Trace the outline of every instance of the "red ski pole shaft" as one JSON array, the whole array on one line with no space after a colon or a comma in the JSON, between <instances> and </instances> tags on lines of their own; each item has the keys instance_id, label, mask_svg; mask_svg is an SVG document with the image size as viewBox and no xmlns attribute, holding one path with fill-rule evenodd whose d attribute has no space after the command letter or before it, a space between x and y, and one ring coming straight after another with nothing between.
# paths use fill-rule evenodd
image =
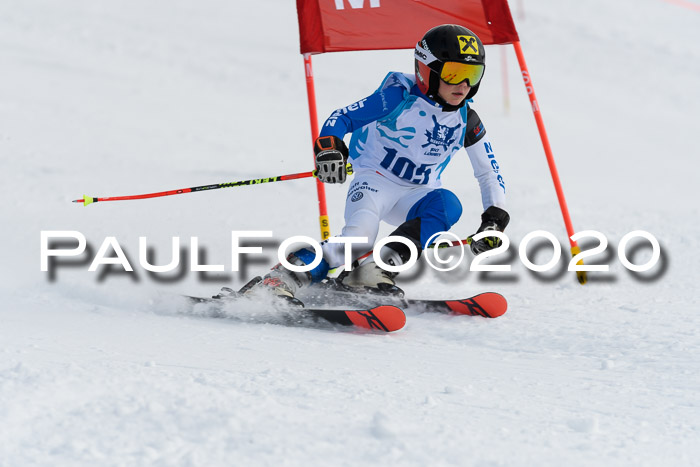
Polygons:
<instances>
[{"instance_id":1,"label":"red ski pole shaft","mask_svg":"<svg viewBox=\"0 0 700 467\"><path fill-rule=\"evenodd\" d=\"M81 203L85 206L96 202L113 201L134 200L168 196L203 191L207 191L217 189L261 184L282 181L314 177L315 171L304 172L271 177L230 182L199 186L138 195L134 195L111 197L90 197L86 195L81 199L74 200L73 203Z\"/></svg>"}]
</instances>

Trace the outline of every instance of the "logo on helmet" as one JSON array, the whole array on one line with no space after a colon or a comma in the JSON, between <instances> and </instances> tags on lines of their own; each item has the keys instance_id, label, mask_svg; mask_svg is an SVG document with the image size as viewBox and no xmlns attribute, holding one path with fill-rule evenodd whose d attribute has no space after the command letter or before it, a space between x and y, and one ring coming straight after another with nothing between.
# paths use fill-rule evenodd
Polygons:
<instances>
[{"instance_id":1,"label":"logo on helmet","mask_svg":"<svg viewBox=\"0 0 700 467\"><path fill-rule=\"evenodd\" d=\"M479 48L477 40L474 36L462 35L457 36L460 46L460 54L479 55Z\"/></svg>"}]
</instances>

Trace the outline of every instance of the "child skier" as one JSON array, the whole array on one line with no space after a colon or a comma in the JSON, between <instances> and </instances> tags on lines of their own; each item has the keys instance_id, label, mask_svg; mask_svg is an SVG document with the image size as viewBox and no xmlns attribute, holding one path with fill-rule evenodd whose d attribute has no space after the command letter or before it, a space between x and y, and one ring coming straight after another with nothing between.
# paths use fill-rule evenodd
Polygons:
<instances>
[{"instance_id":1,"label":"child skier","mask_svg":"<svg viewBox=\"0 0 700 467\"><path fill-rule=\"evenodd\" d=\"M341 237L367 237L367 243L353 245L353 260L371 250L378 234L380 220L399 227L391 234L409 239L420 253L432 235L449 229L461 218L462 206L455 194L441 187L440 176L456 152L465 147L480 187L484 212L477 232L493 230L504 231L510 217L505 210L505 186L483 125L478 115L468 104L477 92L485 69L485 49L479 38L467 28L449 24L435 27L427 32L415 47L415 75L392 72L388 74L377 91L368 97L336 111L327 119L314 146L318 179L325 183L344 183L346 179L346 162L351 157L355 175L347 194L344 226ZM345 244L327 242L322 243L323 260L309 272L295 272L278 265L260 281L258 277L241 290L248 294L264 291L292 300L297 289L325 279L329 270L345 263ZM344 277L343 284L347 287L388 294L404 294L393 282L396 274L380 268L370 257ZM402 242L392 242L381 248L380 257L386 264L397 266L405 264L410 257L410 248ZM288 256L287 261L296 266L310 265L317 255L304 247ZM471 250L475 255L498 246L501 241L495 237L488 237L471 243ZM342 138L348 133L352 135L348 149Z\"/></svg>"}]
</instances>

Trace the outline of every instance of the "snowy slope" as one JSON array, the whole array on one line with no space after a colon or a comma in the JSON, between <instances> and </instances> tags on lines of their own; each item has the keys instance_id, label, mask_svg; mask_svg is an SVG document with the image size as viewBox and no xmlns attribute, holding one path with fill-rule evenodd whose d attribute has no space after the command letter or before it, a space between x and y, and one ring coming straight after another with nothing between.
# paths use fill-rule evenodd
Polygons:
<instances>
[{"instance_id":1,"label":"snowy slope","mask_svg":"<svg viewBox=\"0 0 700 467\"><path fill-rule=\"evenodd\" d=\"M263 310L244 310L249 320L211 319L175 313L172 293L208 295L225 285L239 286L275 263L273 242L239 274L230 271L231 230L273 230L275 242L293 235L318 236L314 183L304 180L139 201L81 207L69 201L81 197L126 195L310 170L309 129L294 2L163 1L6 0L0 3L0 186L2 225L0 340L0 465L694 465L700 456L700 338L696 287L700 229L698 222L695 139L700 99L699 3L654 0L522 2L524 16L515 18L577 231L596 229L607 236L611 246L595 260L611 265L608 273L590 273L590 284L581 287L569 272L530 273L516 256L520 239L533 230L552 231L567 249L566 235L533 119L511 48L506 52L510 108L503 107L501 49L490 46L488 72L474 105L486 124L508 184L512 273L479 275L462 266L449 274L431 271L405 276L401 284L412 297L462 296L486 290L501 291L509 300L509 313L496 320L435 315L409 310L406 328L391 335L287 327L250 322ZM314 57L319 113L323 116L372 92L388 70L412 71L412 51L331 54ZM77 230L86 236L94 254L105 236L115 236L137 271L131 274L105 269L87 272L91 257L48 274L40 271L40 231ZM152 276L138 266L138 237L146 236L159 264L169 260L171 237L198 237L206 263L226 265L225 273ZM617 244L626 233L642 228L661 242L662 261L649 273L631 274L617 260ZM453 161L442 180L462 198L466 211L454 231L462 237L474 232L482 206L467 158ZM345 187L327 188L333 233L340 231ZM642 264L651 256L648 246L630 247L630 259ZM538 248L532 259L547 262L551 249Z\"/></svg>"}]
</instances>

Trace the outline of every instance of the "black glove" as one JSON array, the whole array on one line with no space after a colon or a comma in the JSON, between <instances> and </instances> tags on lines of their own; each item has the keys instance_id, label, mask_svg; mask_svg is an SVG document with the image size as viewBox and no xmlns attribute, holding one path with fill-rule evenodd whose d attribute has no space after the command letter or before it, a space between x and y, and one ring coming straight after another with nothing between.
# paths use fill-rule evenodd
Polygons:
<instances>
[{"instance_id":1,"label":"black glove","mask_svg":"<svg viewBox=\"0 0 700 467\"><path fill-rule=\"evenodd\" d=\"M495 206L491 206L481 215L482 221L481 225L475 234L485 231L504 231L510 220L509 214L504 210ZM501 239L497 237L485 237L479 240L471 242L470 247L473 254L477 255L485 251L499 247L502 243Z\"/></svg>"},{"instance_id":2,"label":"black glove","mask_svg":"<svg viewBox=\"0 0 700 467\"><path fill-rule=\"evenodd\" d=\"M335 136L324 136L316 139L314 146L315 158L317 175L318 179L325 183L344 183L347 178L346 167L348 156L348 149L343 140Z\"/></svg>"}]
</instances>

